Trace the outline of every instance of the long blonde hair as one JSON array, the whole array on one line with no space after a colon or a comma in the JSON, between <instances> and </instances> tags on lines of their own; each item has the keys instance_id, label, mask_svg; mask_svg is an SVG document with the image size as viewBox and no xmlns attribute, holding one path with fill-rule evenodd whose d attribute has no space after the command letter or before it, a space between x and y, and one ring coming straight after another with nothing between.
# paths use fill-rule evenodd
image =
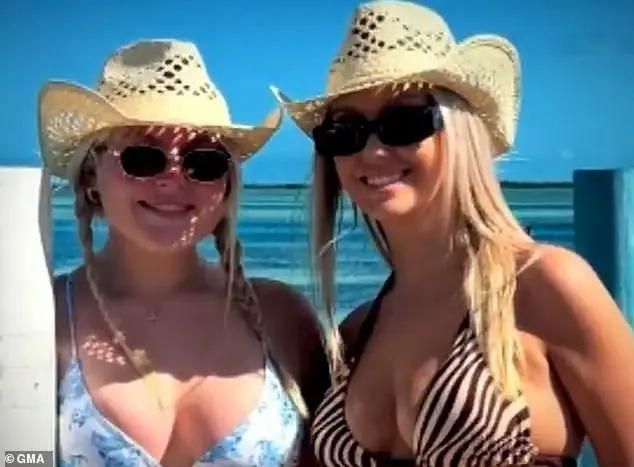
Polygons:
<instances>
[{"instance_id":1,"label":"long blonde hair","mask_svg":"<svg viewBox=\"0 0 634 467\"><path fill-rule=\"evenodd\" d=\"M444 130L440 135L445 177L441 184L443 200L451 200L446 205L458 210L459 220L454 243L464 248L467 258L464 266L463 293L470 311L476 334L496 384L506 397L513 398L521 394L520 374L523 357L515 325L514 300L518 270L517 258L519 249L532 241L515 218L507 204L496 176L491 156L494 152L490 136L481 118L475 114L462 98L447 91L435 89L430 91L440 107L444 123ZM335 324L334 311L335 298L334 275L336 249L334 243L336 220L340 211L342 196L341 187L332 161L316 156L314 160L314 174L312 200L312 233L314 272L318 283L322 305L330 325L328 340L328 347L334 372L338 372L345 363L342 357L341 338ZM390 265L390 254L387 239L379 223L363 215L371 236L385 261Z\"/></svg>"},{"instance_id":2,"label":"long blonde hair","mask_svg":"<svg viewBox=\"0 0 634 467\"><path fill-rule=\"evenodd\" d=\"M219 223L212 235L213 235L221 264L227 276L226 291L226 312L236 308L252 331L264 347L266 353L278 374L286 391L302 417L308 417L308 410L302 396L298 384L284 366L269 353L270 347L263 325L261 309L254 288L246 276L242 263L242 246L236 235L237 225L237 215L239 202L240 170L235 164L230 164L230 177L228 185L227 214ZM95 261L92 222L95 217L104 215L99 202L89 195L87 179L96 169L95 158L100 156L106 149L104 144L99 143L92 146L89 153L73 181L73 188L75 195L75 213L77 221L79 238L83 251L86 276L90 287L100 307L105 307L104 299L99 292L94 265Z\"/></svg>"}]
</instances>

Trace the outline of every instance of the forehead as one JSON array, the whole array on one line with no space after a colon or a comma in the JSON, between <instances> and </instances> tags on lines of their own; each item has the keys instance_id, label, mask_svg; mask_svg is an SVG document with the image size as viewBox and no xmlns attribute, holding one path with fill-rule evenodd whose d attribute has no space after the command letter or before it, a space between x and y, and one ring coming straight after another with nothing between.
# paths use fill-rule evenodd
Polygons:
<instances>
[{"instance_id":1,"label":"forehead","mask_svg":"<svg viewBox=\"0 0 634 467\"><path fill-rule=\"evenodd\" d=\"M335 114L350 111L358 112L368 117L375 117L386 105L413 104L424 104L427 100L427 90L419 87L412 89L408 89L387 87L378 90L374 89L362 91L339 97L332 102L329 109Z\"/></svg>"},{"instance_id":2,"label":"forehead","mask_svg":"<svg viewBox=\"0 0 634 467\"><path fill-rule=\"evenodd\" d=\"M207 143L213 143L218 141L218 136L204 132L198 129L193 128L166 126L132 126L113 129L108 135L107 140L117 145L126 144L144 144L163 147L168 146L178 146L194 142Z\"/></svg>"}]
</instances>

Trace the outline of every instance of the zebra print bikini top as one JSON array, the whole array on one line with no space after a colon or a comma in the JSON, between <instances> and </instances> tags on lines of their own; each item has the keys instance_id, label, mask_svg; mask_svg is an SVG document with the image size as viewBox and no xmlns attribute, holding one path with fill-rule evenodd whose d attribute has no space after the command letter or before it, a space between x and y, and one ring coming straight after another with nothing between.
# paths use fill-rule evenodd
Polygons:
<instances>
[{"instance_id":1,"label":"zebra print bikini top","mask_svg":"<svg viewBox=\"0 0 634 467\"><path fill-rule=\"evenodd\" d=\"M524 465L547 467L576 467L576 460L572 458L538 455L537 449L531 441L531 427L527 403L523 398L513 401L507 400L498 392L491 374L479 349L475 334L467 317L458 330L449 356L433 377L422 399L413 435L414 460L399 459L383 454L368 452L357 442L346 422L345 413L345 401L348 383L376 323L382 298L393 286L394 278L392 274L372 305L359 333L356 345L349 357L348 371L341 375L337 385L328 389L314 413L311 429L311 436L316 456L325 467L372 467L401 466L456 467L460 466L489 467Z\"/></svg>"}]
</instances>

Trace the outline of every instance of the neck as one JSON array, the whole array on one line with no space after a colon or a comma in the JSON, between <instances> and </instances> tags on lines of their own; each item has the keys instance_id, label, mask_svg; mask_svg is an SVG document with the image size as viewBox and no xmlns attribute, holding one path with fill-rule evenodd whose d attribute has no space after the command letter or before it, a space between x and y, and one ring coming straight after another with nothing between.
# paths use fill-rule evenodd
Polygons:
<instances>
[{"instance_id":1,"label":"neck","mask_svg":"<svg viewBox=\"0 0 634 467\"><path fill-rule=\"evenodd\" d=\"M99 276L106 282L105 286L112 290L114 294L121 293L141 297L145 297L154 299L171 295L180 291L185 287L192 288L204 281L204 273L205 269L194 247L179 251L161 252L144 249L116 233L111 232L108 241L98 259Z\"/></svg>"},{"instance_id":2,"label":"neck","mask_svg":"<svg viewBox=\"0 0 634 467\"><path fill-rule=\"evenodd\" d=\"M453 283L456 279L461 280L464 255L463 250L455 245L455 232L453 223L446 219L439 219L435 216L428 215L427 219L433 218L434 222L408 220L404 222L398 222L399 225L382 224L390 247L390 256L394 270L397 274L399 287L415 290L419 290L423 284L434 285L449 281Z\"/></svg>"}]
</instances>

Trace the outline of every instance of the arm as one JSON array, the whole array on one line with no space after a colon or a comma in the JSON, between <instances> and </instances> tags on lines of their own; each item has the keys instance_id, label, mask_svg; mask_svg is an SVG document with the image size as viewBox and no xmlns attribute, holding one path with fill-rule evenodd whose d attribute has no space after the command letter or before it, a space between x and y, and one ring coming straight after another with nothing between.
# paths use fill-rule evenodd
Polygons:
<instances>
[{"instance_id":1,"label":"arm","mask_svg":"<svg viewBox=\"0 0 634 467\"><path fill-rule=\"evenodd\" d=\"M53 285L53 289L55 301L56 329L56 362L57 386L59 386L60 382L63 377L68 365L72 351L71 347L70 330L71 323L69 322L67 309L68 305L66 302L66 286L68 275L64 274L54 278Z\"/></svg>"},{"instance_id":2,"label":"arm","mask_svg":"<svg viewBox=\"0 0 634 467\"><path fill-rule=\"evenodd\" d=\"M322 344L322 331L315 312L303 295L287 284L269 279L253 279L253 284L264 315L265 323L274 354L283 361L299 385L310 416L313 413L330 384L330 376L327 359ZM302 444L298 467L319 467L314 457L309 435L308 421Z\"/></svg>"},{"instance_id":3,"label":"arm","mask_svg":"<svg viewBox=\"0 0 634 467\"><path fill-rule=\"evenodd\" d=\"M543 247L540 258L525 273L523 280L526 284L528 311L536 314L535 320L539 322L541 336L547 345L549 359L562 382L585 428L601 466L634 466L634 405L631 400L634 389L634 335L617 306L592 269L581 257L567 250L554 247Z\"/></svg>"}]
</instances>

